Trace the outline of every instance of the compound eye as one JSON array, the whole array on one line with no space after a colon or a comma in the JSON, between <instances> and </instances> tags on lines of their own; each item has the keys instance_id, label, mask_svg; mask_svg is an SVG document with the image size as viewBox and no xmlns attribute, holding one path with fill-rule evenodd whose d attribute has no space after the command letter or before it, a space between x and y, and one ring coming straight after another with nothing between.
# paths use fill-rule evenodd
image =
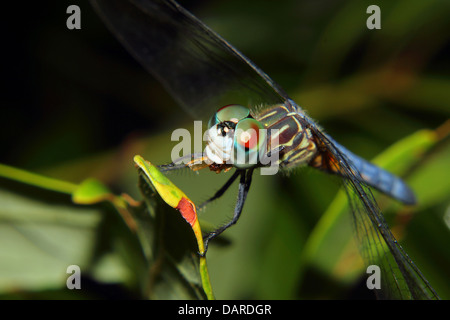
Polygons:
<instances>
[{"instance_id":1,"label":"compound eye","mask_svg":"<svg viewBox=\"0 0 450 320\"><path fill-rule=\"evenodd\" d=\"M228 105L221 108L215 113L209 122L208 127L210 128L213 126L222 122L229 121L236 123L245 118L249 117L250 113L248 108L241 105L232 104L234 105Z\"/></svg>"},{"instance_id":2,"label":"compound eye","mask_svg":"<svg viewBox=\"0 0 450 320\"><path fill-rule=\"evenodd\" d=\"M235 141L238 146L247 150L252 150L257 149L259 144L260 138L260 133L259 129L263 128L261 124L257 121L253 119L246 119L239 121L235 129Z\"/></svg>"},{"instance_id":3,"label":"compound eye","mask_svg":"<svg viewBox=\"0 0 450 320\"><path fill-rule=\"evenodd\" d=\"M265 130L259 130L264 128L261 123L252 118L248 118L238 122L235 129L234 143L235 155L235 166L239 168L248 168L257 164L257 159L259 150L266 137Z\"/></svg>"}]
</instances>

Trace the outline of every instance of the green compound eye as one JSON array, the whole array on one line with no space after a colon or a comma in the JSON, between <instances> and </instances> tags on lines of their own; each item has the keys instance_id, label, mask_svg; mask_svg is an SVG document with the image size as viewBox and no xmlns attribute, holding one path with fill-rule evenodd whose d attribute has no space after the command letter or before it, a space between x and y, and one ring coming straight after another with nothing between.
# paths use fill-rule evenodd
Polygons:
<instances>
[{"instance_id":1,"label":"green compound eye","mask_svg":"<svg viewBox=\"0 0 450 320\"><path fill-rule=\"evenodd\" d=\"M228 105L221 108L216 112L210 120L208 126L210 128L215 125L222 122L229 121L237 123L241 120L246 118L250 116L250 112L248 108L241 105L237 105L233 104L234 105Z\"/></svg>"},{"instance_id":2,"label":"green compound eye","mask_svg":"<svg viewBox=\"0 0 450 320\"><path fill-rule=\"evenodd\" d=\"M247 118L238 122L235 129L234 144L234 165L238 168L244 169L254 166L258 163L258 158L259 150L266 137L266 131L259 129L264 129L262 124L256 120L251 118Z\"/></svg>"}]
</instances>

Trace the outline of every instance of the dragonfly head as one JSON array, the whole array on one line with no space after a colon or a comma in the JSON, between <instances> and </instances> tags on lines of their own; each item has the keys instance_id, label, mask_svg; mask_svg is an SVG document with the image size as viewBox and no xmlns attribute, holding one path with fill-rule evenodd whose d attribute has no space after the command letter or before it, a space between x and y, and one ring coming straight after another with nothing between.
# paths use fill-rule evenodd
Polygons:
<instances>
[{"instance_id":1,"label":"dragonfly head","mask_svg":"<svg viewBox=\"0 0 450 320\"><path fill-rule=\"evenodd\" d=\"M248 108L240 105L228 105L219 109L212 117L208 124L207 143L205 150L206 155L211 162L218 164L231 164L237 168L241 169L245 169L257 166L261 147L266 139L266 134L263 125L252 117Z\"/></svg>"}]
</instances>

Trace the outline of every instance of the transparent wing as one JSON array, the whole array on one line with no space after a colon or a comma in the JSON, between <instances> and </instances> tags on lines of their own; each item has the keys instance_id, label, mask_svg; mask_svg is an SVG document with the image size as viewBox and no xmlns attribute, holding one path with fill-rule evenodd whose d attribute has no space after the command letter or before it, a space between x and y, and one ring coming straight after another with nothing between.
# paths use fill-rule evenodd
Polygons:
<instances>
[{"instance_id":1,"label":"transparent wing","mask_svg":"<svg viewBox=\"0 0 450 320\"><path fill-rule=\"evenodd\" d=\"M354 226L356 231L356 235L362 256L369 265L376 265L380 267L381 275L381 289L376 291L378 297L382 299L440 299L437 294L418 268L399 244L391 232L368 186L363 183L358 171L346 155L339 149L339 145L331 138L320 131L315 130L313 125L314 133L320 140L328 157L332 158L330 162L335 166L334 170L344 177L344 184L352 209Z\"/></svg>"},{"instance_id":2,"label":"transparent wing","mask_svg":"<svg viewBox=\"0 0 450 320\"><path fill-rule=\"evenodd\" d=\"M174 1L114 0L91 0L93 5L113 33L128 50L153 76L159 80L182 107L197 119L208 119L218 108L231 103L235 104L250 105L283 103L287 98L287 94L261 70L227 42Z\"/></svg>"}]
</instances>

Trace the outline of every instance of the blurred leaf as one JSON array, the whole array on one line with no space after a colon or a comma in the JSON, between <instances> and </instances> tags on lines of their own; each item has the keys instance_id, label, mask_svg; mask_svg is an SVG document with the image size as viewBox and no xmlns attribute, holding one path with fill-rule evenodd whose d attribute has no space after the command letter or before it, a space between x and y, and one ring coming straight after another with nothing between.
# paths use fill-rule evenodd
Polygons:
<instances>
[{"instance_id":1,"label":"blurred leaf","mask_svg":"<svg viewBox=\"0 0 450 320\"><path fill-rule=\"evenodd\" d=\"M0 190L0 253L0 292L4 293L10 291L31 291L48 289L65 288L68 275L66 271L68 266L75 264L81 267L82 275L89 267L94 258L94 245L101 220L101 213L98 209L86 207L76 207L60 197L55 198L50 202L42 198L32 198L30 194L22 194L9 189L2 183Z\"/></svg>"},{"instance_id":2,"label":"blurred leaf","mask_svg":"<svg viewBox=\"0 0 450 320\"><path fill-rule=\"evenodd\" d=\"M91 204L100 202L111 198L111 193L109 189L102 183L95 179L87 179L82 182L76 190L72 193L72 198L75 203L84 204Z\"/></svg>"},{"instance_id":3,"label":"blurred leaf","mask_svg":"<svg viewBox=\"0 0 450 320\"><path fill-rule=\"evenodd\" d=\"M2 177L25 183L26 184L31 185L49 190L65 193L71 193L76 187L76 185L69 182L51 178L9 166L0 163L0 177Z\"/></svg>"}]
</instances>

